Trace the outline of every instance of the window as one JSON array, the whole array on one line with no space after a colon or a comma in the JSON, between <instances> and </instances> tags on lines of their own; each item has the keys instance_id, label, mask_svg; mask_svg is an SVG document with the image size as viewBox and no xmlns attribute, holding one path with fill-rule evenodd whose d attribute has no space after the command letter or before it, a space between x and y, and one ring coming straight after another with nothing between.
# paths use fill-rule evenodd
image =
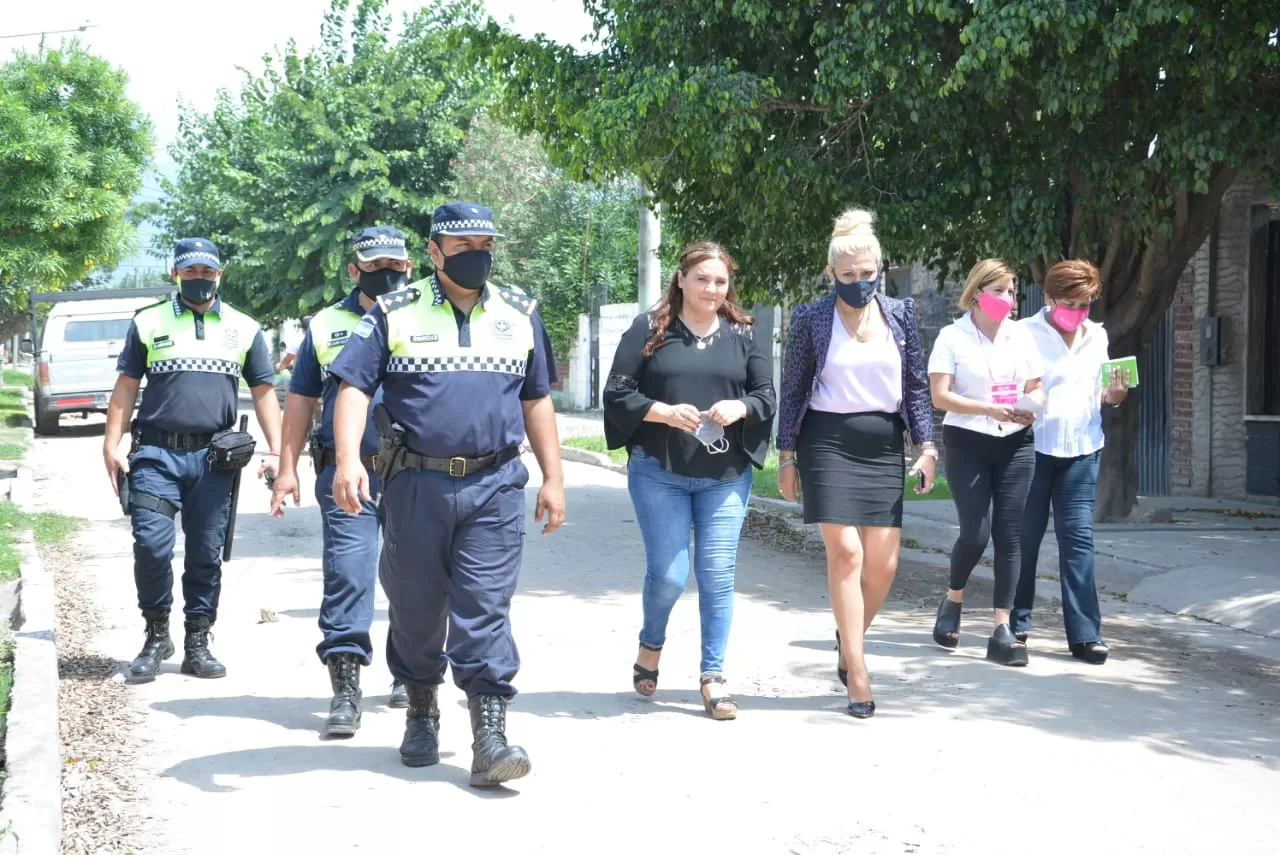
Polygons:
<instances>
[{"instance_id":1,"label":"window","mask_svg":"<svg viewBox=\"0 0 1280 855\"><path fill-rule=\"evenodd\" d=\"M111 319L71 320L67 323L62 340L68 343L86 343L116 341L123 341L127 335L132 319L128 318Z\"/></svg>"}]
</instances>

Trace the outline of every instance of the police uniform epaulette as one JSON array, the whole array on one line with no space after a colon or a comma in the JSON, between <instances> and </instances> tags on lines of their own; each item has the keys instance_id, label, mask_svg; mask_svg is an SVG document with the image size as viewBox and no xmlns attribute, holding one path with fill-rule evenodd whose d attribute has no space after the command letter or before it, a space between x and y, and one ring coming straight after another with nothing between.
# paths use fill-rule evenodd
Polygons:
<instances>
[{"instance_id":1,"label":"police uniform epaulette","mask_svg":"<svg viewBox=\"0 0 1280 855\"><path fill-rule=\"evenodd\" d=\"M508 305L516 309L526 315L531 315L536 305L536 300L528 296L500 286L495 286L495 290L499 297Z\"/></svg>"},{"instance_id":2,"label":"police uniform epaulette","mask_svg":"<svg viewBox=\"0 0 1280 855\"><path fill-rule=\"evenodd\" d=\"M417 301L421 295L421 290L411 287L407 287L378 297L377 301L385 313L410 305Z\"/></svg>"},{"instance_id":3,"label":"police uniform epaulette","mask_svg":"<svg viewBox=\"0 0 1280 855\"><path fill-rule=\"evenodd\" d=\"M143 306L133 312L134 317L143 312L161 305L171 304L173 297L167 297Z\"/></svg>"}]
</instances>

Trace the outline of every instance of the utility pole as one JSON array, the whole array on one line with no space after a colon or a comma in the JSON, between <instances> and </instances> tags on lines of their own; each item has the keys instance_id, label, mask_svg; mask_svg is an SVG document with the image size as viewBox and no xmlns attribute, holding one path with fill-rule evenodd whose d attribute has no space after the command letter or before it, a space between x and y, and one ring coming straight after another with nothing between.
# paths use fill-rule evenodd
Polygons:
<instances>
[{"instance_id":1,"label":"utility pole","mask_svg":"<svg viewBox=\"0 0 1280 855\"><path fill-rule=\"evenodd\" d=\"M653 197L648 188L641 183L641 203L639 207L639 218L638 241L639 245L638 272L638 300L640 312L646 312L658 302L661 296L661 276L660 263L657 255L661 242L660 213L656 204L654 210L650 210L646 202Z\"/></svg>"}]
</instances>

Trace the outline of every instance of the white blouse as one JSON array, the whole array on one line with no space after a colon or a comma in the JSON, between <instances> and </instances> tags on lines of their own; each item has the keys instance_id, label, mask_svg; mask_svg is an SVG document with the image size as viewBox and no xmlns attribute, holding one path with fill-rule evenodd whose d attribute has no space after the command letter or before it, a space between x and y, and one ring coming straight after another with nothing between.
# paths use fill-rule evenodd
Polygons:
<instances>
[{"instance_id":1,"label":"white blouse","mask_svg":"<svg viewBox=\"0 0 1280 855\"><path fill-rule=\"evenodd\" d=\"M1007 320L1000 325L994 341L988 339L974 324L968 313L939 332L929 358L928 373L954 376L953 390L956 394L973 400L993 403L993 386L1004 385L1016 390L1016 395L1020 397L1027 382L1041 377L1042 371L1039 352L1029 332L1017 322ZM988 417L947 412L942 423L995 436L1009 436L1027 426L1012 422L998 422Z\"/></svg>"},{"instance_id":2,"label":"white blouse","mask_svg":"<svg viewBox=\"0 0 1280 855\"><path fill-rule=\"evenodd\" d=\"M1108 334L1102 325L1086 320L1078 332L1074 347L1068 349L1062 335L1047 319L1045 310L1018 322L1030 334L1036 345L1044 370L1042 381L1046 401L1035 422L1035 446L1038 453L1067 458L1092 454L1104 446L1101 410L1102 366L1109 358Z\"/></svg>"}]
</instances>

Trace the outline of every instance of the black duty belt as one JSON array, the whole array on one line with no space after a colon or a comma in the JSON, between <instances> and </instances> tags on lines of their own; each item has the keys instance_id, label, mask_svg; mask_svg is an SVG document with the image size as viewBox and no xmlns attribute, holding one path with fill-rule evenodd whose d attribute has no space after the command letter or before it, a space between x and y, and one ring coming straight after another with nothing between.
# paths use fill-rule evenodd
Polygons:
<instances>
[{"instance_id":1,"label":"black duty belt","mask_svg":"<svg viewBox=\"0 0 1280 855\"><path fill-rule=\"evenodd\" d=\"M135 431L135 435L139 444L157 446L179 451L193 451L206 448L210 445L215 434L211 433L191 434L173 433L153 428L138 427Z\"/></svg>"},{"instance_id":2,"label":"black duty belt","mask_svg":"<svg viewBox=\"0 0 1280 855\"><path fill-rule=\"evenodd\" d=\"M477 473L500 465L520 455L520 446L513 446L498 452L474 458L457 456L445 458L430 457L405 449L403 455L403 468L444 472L453 477L458 478Z\"/></svg>"},{"instance_id":3,"label":"black duty belt","mask_svg":"<svg viewBox=\"0 0 1280 855\"><path fill-rule=\"evenodd\" d=\"M322 469L331 465L336 465L336 450L325 447L320 453L320 468ZM377 458L376 454L360 455L360 460L366 469L373 470L376 466Z\"/></svg>"}]
</instances>

